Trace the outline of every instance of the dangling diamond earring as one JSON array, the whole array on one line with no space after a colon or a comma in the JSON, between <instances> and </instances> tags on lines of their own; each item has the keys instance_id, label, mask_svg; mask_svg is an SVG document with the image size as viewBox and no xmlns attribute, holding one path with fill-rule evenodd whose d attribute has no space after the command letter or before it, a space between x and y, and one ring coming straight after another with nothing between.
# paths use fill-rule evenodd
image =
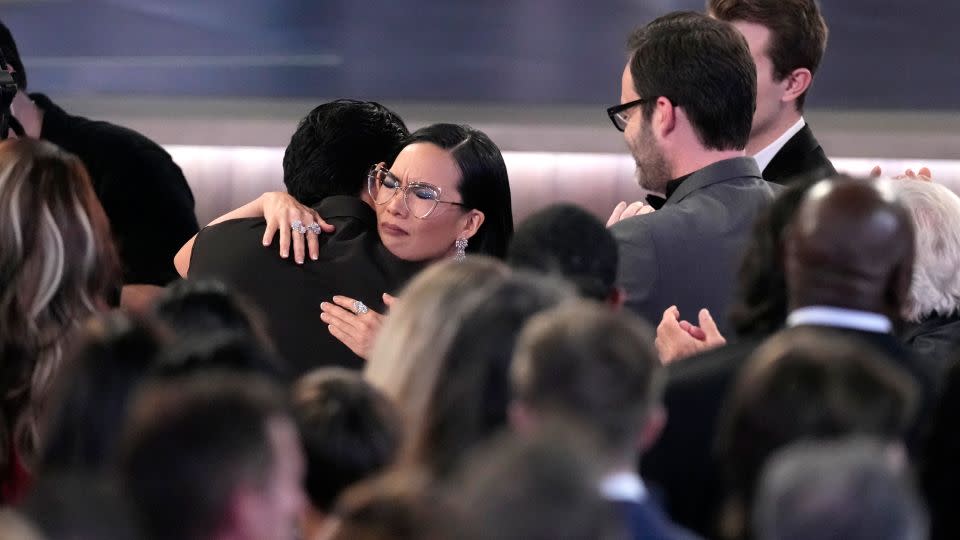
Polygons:
<instances>
[{"instance_id":1,"label":"dangling diamond earring","mask_svg":"<svg viewBox=\"0 0 960 540\"><path fill-rule=\"evenodd\" d=\"M458 238L455 242L455 253L453 258L457 263L461 263L465 260L466 254L466 249L468 245L468 240L465 238Z\"/></svg>"}]
</instances>

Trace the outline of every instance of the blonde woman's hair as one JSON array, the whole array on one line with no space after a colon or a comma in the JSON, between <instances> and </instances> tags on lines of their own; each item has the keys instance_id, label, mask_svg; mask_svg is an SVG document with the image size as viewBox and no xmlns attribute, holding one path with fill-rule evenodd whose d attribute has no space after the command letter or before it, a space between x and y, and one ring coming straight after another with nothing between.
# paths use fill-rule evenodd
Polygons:
<instances>
[{"instance_id":1,"label":"blonde woman's hair","mask_svg":"<svg viewBox=\"0 0 960 540\"><path fill-rule=\"evenodd\" d=\"M104 304L104 299L118 285L119 265L106 217L93 190L89 176L79 159L46 142L29 139L0 141L0 316L0 424L0 466L4 465L12 434L14 444L21 454L34 452L36 443L34 412L39 409L59 368L69 339L82 321Z\"/></svg>"},{"instance_id":2,"label":"blonde woman's hair","mask_svg":"<svg viewBox=\"0 0 960 540\"><path fill-rule=\"evenodd\" d=\"M900 180L892 183L894 191L911 216L915 234L915 258L912 282L903 315L909 322L918 322L931 315L949 316L960 309L960 222L960 198L947 187L930 182L915 180Z\"/></svg>"},{"instance_id":3,"label":"blonde woman's hair","mask_svg":"<svg viewBox=\"0 0 960 540\"><path fill-rule=\"evenodd\" d=\"M496 259L470 256L462 263L444 261L431 266L418 275L405 289L377 337L364 373L365 378L384 393L400 407L408 435L419 433L439 374L447 347L454 337L461 321L476 302L471 299L481 293L486 285L500 281L510 273L508 267Z\"/></svg>"}]
</instances>

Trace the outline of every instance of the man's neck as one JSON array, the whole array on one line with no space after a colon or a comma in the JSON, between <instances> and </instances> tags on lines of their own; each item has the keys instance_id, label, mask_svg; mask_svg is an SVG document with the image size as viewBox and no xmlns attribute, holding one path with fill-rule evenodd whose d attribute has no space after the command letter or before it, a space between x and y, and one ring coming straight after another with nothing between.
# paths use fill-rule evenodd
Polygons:
<instances>
[{"instance_id":1,"label":"man's neck","mask_svg":"<svg viewBox=\"0 0 960 540\"><path fill-rule=\"evenodd\" d=\"M701 150L687 153L674 161L671 171L672 176L671 180L692 174L704 168L724 160L740 157L744 157L747 154L741 150L726 150L722 151L710 150Z\"/></svg>"},{"instance_id":2,"label":"man's neck","mask_svg":"<svg viewBox=\"0 0 960 540\"><path fill-rule=\"evenodd\" d=\"M762 130L752 132L748 141L746 149L746 155L753 156L774 142L802 118L802 113L794 108L791 108Z\"/></svg>"}]
</instances>

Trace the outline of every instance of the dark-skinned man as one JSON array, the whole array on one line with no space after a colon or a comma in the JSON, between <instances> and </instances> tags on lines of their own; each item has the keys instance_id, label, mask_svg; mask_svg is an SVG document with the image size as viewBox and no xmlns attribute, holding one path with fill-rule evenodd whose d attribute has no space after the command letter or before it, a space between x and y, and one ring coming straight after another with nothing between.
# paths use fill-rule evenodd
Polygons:
<instances>
[{"instance_id":1,"label":"dark-skinned man","mask_svg":"<svg viewBox=\"0 0 960 540\"><path fill-rule=\"evenodd\" d=\"M884 182L836 178L816 183L808 189L783 236L781 261L770 261L772 273L782 264L786 280L787 305L785 327L806 326L861 342L892 358L898 366L914 376L922 389L921 410L925 409L933 386L930 369L913 359L892 333L909 288L912 271L914 244L910 218ZM742 340L670 365L665 401L671 419L658 444L645 456L642 469L651 483L664 487L667 510L676 521L705 535L713 534L719 494L719 474L713 459L714 425L727 393L741 366L762 340Z\"/></svg>"}]
</instances>

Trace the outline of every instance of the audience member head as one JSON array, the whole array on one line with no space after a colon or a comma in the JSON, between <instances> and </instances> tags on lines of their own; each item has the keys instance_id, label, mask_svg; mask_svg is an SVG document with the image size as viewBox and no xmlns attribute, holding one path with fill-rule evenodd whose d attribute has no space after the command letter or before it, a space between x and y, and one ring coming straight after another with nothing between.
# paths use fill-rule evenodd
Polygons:
<instances>
[{"instance_id":1,"label":"audience member head","mask_svg":"<svg viewBox=\"0 0 960 540\"><path fill-rule=\"evenodd\" d=\"M536 313L574 297L573 290L560 281L519 272L500 276L486 275L483 283L475 282L468 287L455 285L456 290L443 290L447 272L441 269L429 274L425 273L413 281L377 337L367 373L368 379L392 398L401 411L407 428L408 440L405 459L424 466L441 477L447 474L467 450L505 425L509 396L508 373L516 338L525 321ZM427 308L435 303L438 296L447 298L436 311Z\"/></svg>"},{"instance_id":2,"label":"audience member head","mask_svg":"<svg viewBox=\"0 0 960 540\"><path fill-rule=\"evenodd\" d=\"M36 450L35 429L36 414L43 406L66 349L72 341L81 322L106 305L106 299L118 286L119 266L106 217L94 193L88 174L79 159L46 142L30 139L0 141L0 284L0 395L0 471L9 458L9 448L22 455Z\"/></svg>"},{"instance_id":3,"label":"audience member head","mask_svg":"<svg viewBox=\"0 0 960 540\"><path fill-rule=\"evenodd\" d=\"M748 140L756 102L756 70L744 37L730 25L693 12L674 12L659 18L634 32L628 42L630 58L623 72L621 106L608 111L617 127L622 130L637 164L640 185L645 189L662 193L668 181L701 168L722 157L718 152L742 152Z\"/></svg>"},{"instance_id":4,"label":"audience member head","mask_svg":"<svg viewBox=\"0 0 960 540\"><path fill-rule=\"evenodd\" d=\"M33 522L46 540L141 540L140 536L127 503L117 490L110 476L83 471L58 471L52 475L45 473L39 477L21 509ZM7 540L6 536L0 534L0 538Z\"/></svg>"},{"instance_id":5,"label":"audience member head","mask_svg":"<svg viewBox=\"0 0 960 540\"><path fill-rule=\"evenodd\" d=\"M53 404L53 415L45 431L41 465L44 474L66 471L96 473L111 470L116 465L122 426L128 412L128 405L135 391L153 367L156 355L166 342L166 336L151 323L119 313L111 313L90 320L85 326L79 350L62 374L58 377L56 398Z\"/></svg>"},{"instance_id":6,"label":"audience member head","mask_svg":"<svg viewBox=\"0 0 960 540\"><path fill-rule=\"evenodd\" d=\"M265 348L272 349L272 344L266 330L266 325L263 314L251 303L219 281L203 280L182 280L169 285L154 305L154 315L172 329L180 339L195 335L203 336L218 331L229 331L245 335L263 344Z\"/></svg>"},{"instance_id":7,"label":"audience member head","mask_svg":"<svg viewBox=\"0 0 960 540\"><path fill-rule=\"evenodd\" d=\"M121 462L121 477L125 492L147 539L204 539L231 538L277 540L296 538L296 526L304 505L302 486L304 464L298 436L281 393L263 379L249 376L207 375L156 383L143 389L132 409L127 426Z\"/></svg>"},{"instance_id":8,"label":"audience member head","mask_svg":"<svg viewBox=\"0 0 960 540\"><path fill-rule=\"evenodd\" d=\"M518 338L511 373L514 402L511 411L511 420L516 428L525 430L556 418L572 421L595 433L603 453L604 465L611 470L631 469L640 451L653 444L664 424L665 414L661 404L663 378L652 332L641 320L626 312L613 312L593 302L581 301L562 305L533 317Z\"/></svg>"},{"instance_id":9,"label":"audience member head","mask_svg":"<svg viewBox=\"0 0 960 540\"><path fill-rule=\"evenodd\" d=\"M394 112L376 102L341 99L317 106L301 120L286 149L283 160L284 180L288 192L301 203L310 206L331 195L362 196L365 173L372 163L392 162L409 133L404 123Z\"/></svg>"},{"instance_id":10,"label":"audience member head","mask_svg":"<svg viewBox=\"0 0 960 540\"><path fill-rule=\"evenodd\" d=\"M448 505L437 492L425 475L411 469L399 469L360 483L345 492L335 507L334 519L325 526L325 535L319 536L324 540L449 540L462 537L462 533L454 534L458 527Z\"/></svg>"},{"instance_id":11,"label":"audience member head","mask_svg":"<svg viewBox=\"0 0 960 540\"><path fill-rule=\"evenodd\" d=\"M748 523L741 512L752 498L762 465L774 451L796 440L833 438L854 434L871 435L887 441L900 441L911 423L915 406L916 387L912 379L881 352L859 342L844 339L827 331L810 328L794 328L777 334L756 350L739 376L725 406L718 432L718 451L727 477L733 508L727 528L735 531Z\"/></svg>"},{"instance_id":12,"label":"audience member head","mask_svg":"<svg viewBox=\"0 0 960 540\"><path fill-rule=\"evenodd\" d=\"M202 335L193 335L177 341L166 347L157 357L152 376L164 378L176 378L209 372L228 372L263 376L276 382L284 381L287 376L286 366L273 352L264 348L260 342L244 334L228 331L215 331Z\"/></svg>"},{"instance_id":13,"label":"audience member head","mask_svg":"<svg viewBox=\"0 0 960 540\"><path fill-rule=\"evenodd\" d=\"M337 368L322 368L306 374L297 381L292 392L293 407L306 457L306 491L312 506L306 530L317 530L333 509L335 501L348 487L380 472L388 467L397 456L402 440L401 421L399 415L388 400L357 373Z\"/></svg>"},{"instance_id":14,"label":"audience member head","mask_svg":"<svg viewBox=\"0 0 960 540\"><path fill-rule=\"evenodd\" d=\"M899 321L909 291L914 259L914 235L910 217L893 192L890 181L840 180L829 179L819 182L808 191L788 230L785 245L786 260L785 265L790 309L820 305L880 313Z\"/></svg>"},{"instance_id":15,"label":"audience member head","mask_svg":"<svg viewBox=\"0 0 960 540\"><path fill-rule=\"evenodd\" d=\"M903 312L904 319L911 322L919 322L934 315L949 316L955 314L960 307L960 257L960 198L947 187L930 182L909 180L891 182L893 191L910 215L915 236L915 259L911 286Z\"/></svg>"},{"instance_id":16,"label":"audience member head","mask_svg":"<svg viewBox=\"0 0 960 540\"><path fill-rule=\"evenodd\" d=\"M796 113L802 111L806 96L825 52L828 36L828 28L819 8L817 0L707 0L708 13L718 19L732 23L746 38L757 69L757 107L753 125L754 136L777 128L777 122L782 120L785 109Z\"/></svg>"},{"instance_id":17,"label":"audience member head","mask_svg":"<svg viewBox=\"0 0 960 540\"><path fill-rule=\"evenodd\" d=\"M798 540L819 539L870 540L923 540L927 538L927 518L919 497L908 481L903 457L891 456L889 447L880 442L853 439L841 441L797 444L780 451L772 457L765 468L754 511L754 537L758 540Z\"/></svg>"},{"instance_id":18,"label":"audience member head","mask_svg":"<svg viewBox=\"0 0 960 540\"><path fill-rule=\"evenodd\" d=\"M23 64L15 41L12 34L7 26L0 19L0 51L5 61L12 70L12 75L20 90L24 92L27 88L27 75Z\"/></svg>"},{"instance_id":19,"label":"audience member head","mask_svg":"<svg viewBox=\"0 0 960 540\"><path fill-rule=\"evenodd\" d=\"M580 207L569 204L556 204L540 211L529 217L519 226L508 249L507 261L513 267L557 275L575 284L583 297L618 304L624 299L623 294L615 285L618 262L618 247L611 233L599 219Z\"/></svg>"},{"instance_id":20,"label":"audience member head","mask_svg":"<svg viewBox=\"0 0 960 540\"><path fill-rule=\"evenodd\" d=\"M810 187L821 178L813 178L791 184L778 194L771 204L758 217L738 275L739 291L731 311L731 319L739 336L764 337L772 334L783 326L788 314L788 302L784 272L784 248L785 232Z\"/></svg>"},{"instance_id":21,"label":"audience member head","mask_svg":"<svg viewBox=\"0 0 960 540\"><path fill-rule=\"evenodd\" d=\"M454 478L447 484L464 539L508 540L521 538L531 540L574 540L627 538L621 521L616 514L614 506L602 498L599 488L603 472L596 468L592 453L593 445L574 428L557 426L554 430L540 433L533 437L500 436L471 454Z\"/></svg>"},{"instance_id":22,"label":"audience member head","mask_svg":"<svg viewBox=\"0 0 960 540\"><path fill-rule=\"evenodd\" d=\"M435 260L456 253L455 242L467 241L466 252L503 258L513 231L511 196L507 170L499 149L484 133L468 126L449 124L436 124L416 130L410 137L388 171L384 162L378 163L371 169L368 178L368 193L375 203L381 239L388 250L401 259L416 261Z\"/></svg>"}]
</instances>

